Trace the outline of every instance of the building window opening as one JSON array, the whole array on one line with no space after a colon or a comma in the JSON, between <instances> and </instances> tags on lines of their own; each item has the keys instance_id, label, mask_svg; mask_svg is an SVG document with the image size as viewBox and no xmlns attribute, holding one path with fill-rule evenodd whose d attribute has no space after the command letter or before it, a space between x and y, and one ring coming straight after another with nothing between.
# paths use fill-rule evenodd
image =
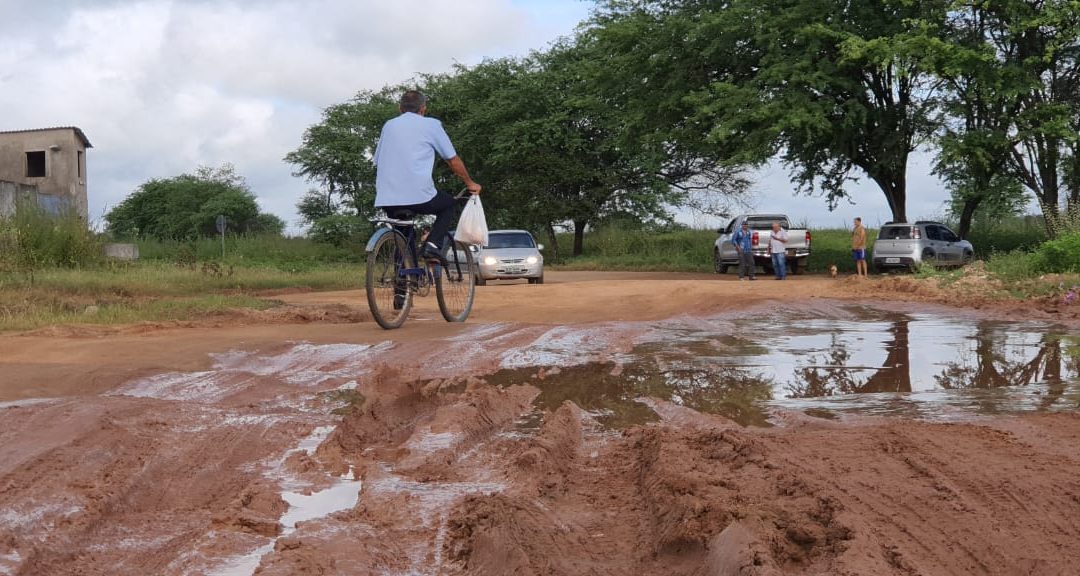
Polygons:
<instances>
[{"instance_id":1,"label":"building window opening","mask_svg":"<svg viewBox=\"0 0 1080 576\"><path fill-rule=\"evenodd\" d=\"M26 152L26 177L46 177L46 153L43 151L34 151L32 152Z\"/></svg>"},{"instance_id":2,"label":"building window opening","mask_svg":"<svg viewBox=\"0 0 1080 576\"><path fill-rule=\"evenodd\" d=\"M77 153L77 174L80 179L83 177L84 163L84 152L80 150Z\"/></svg>"}]
</instances>

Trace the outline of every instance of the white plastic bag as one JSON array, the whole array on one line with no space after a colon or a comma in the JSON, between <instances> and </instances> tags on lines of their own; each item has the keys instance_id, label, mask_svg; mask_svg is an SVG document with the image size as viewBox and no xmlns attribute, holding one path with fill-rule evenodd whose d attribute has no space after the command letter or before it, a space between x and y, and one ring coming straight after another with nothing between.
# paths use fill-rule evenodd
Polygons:
<instances>
[{"instance_id":1,"label":"white plastic bag","mask_svg":"<svg viewBox=\"0 0 1080 576\"><path fill-rule=\"evenodd\" d=\"M455 240L470 245L486 246L488 242L488 227L479 195L472 195L462 212L455 234Z\"/></svg>"}]
</instances>

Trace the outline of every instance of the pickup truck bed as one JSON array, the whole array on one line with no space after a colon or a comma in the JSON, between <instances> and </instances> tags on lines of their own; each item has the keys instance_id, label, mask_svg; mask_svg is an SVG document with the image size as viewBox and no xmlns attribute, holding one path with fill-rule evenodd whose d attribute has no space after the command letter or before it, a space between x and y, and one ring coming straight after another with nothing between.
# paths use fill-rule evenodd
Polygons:
<instances>
[{"instance_id":1,"label":"pickup truck bed","mask_svg":"<svg viewBox=\"0 0 1080 576\"><path fill-rule=\"evenodd\" d=\"M748 221L754 240L752 248L755 264L768 272L772 269L771 258L768 247L773 222L779 221L788 234L788 242L786 246L788 271L793 274L799 273L804 270L810 254L811 234L807 229L791 229L786 215L778 214L748 214L734 217L725 229L718 230L719 236L714 245L714 267L716 272L720 274L726 273L728 268L738 266L738 255L731 241L732 234L740 228L744 220Z\"/></svg>"}]
</instances>

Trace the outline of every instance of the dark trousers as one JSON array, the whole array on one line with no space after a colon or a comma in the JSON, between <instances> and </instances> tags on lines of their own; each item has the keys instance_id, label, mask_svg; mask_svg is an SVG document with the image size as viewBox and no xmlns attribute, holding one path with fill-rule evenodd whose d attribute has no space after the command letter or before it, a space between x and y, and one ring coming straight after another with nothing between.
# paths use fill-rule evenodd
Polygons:
<instances>
[{"instance_id":1,"label":"dark trousers","mask_svg":"<svg viewBox=\"0 0 1080 576\"><path fill-rule=\"evenodd\" d=\"M740 278L748 277L753 279L755 276L755 266L753 254L749 251L743 250L737 254L739 254L739 261L738 274Z\"/></svg>"},{"instance_id":2,"label":"dark trousers","mask_svg":"<svg viewBox=\"0 0 1080 576\"><path fill-rule=\"evenodd\" d=\"M440 248L444 248L443 244L448 233L454 216L455 201L451 195L441 191L437 191L435 196L427 202L414 205L392 206L384 206L383 208L387 215L395 219L401 211L410 211L416 214L435 215L436 219L431 229L428 240Z\"/></svg>"}]
</instances>

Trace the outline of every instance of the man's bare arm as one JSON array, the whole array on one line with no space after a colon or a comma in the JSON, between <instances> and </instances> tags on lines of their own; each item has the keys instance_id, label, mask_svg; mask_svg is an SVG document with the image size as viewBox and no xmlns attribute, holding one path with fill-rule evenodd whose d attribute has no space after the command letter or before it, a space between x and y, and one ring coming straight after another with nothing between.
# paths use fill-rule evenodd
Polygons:
<instances>
[{"instance_id":1,"label":"man's bare arm","mask_svg":"<svg viewBox=\"0 0 1080 576\"><path fill-rule=\"evenodd\" d=\"M455 175L457 175L465 184L467 189L473 194L479 194L482 187L471 178L463 162L459 156L455 156L447 161L448 165Z\"/></svg>"}]
</instances>

